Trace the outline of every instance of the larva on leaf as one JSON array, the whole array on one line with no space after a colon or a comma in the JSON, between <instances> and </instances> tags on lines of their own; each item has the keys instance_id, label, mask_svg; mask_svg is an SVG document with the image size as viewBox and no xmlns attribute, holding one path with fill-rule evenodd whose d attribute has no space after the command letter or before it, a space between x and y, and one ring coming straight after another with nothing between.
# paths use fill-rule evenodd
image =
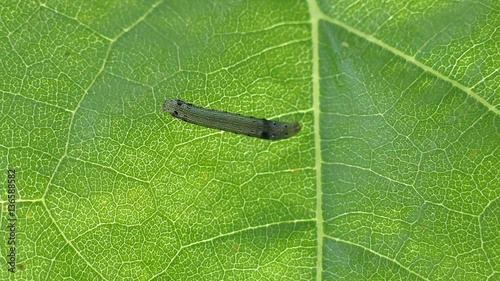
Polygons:
<instances>
[{"instance_id":1,"label":"larva on leaf","mask_svg":"<svg viewBox=\"0 0 500 281\"><path fill-rule=\"evenodd\" d=\"M233 113L220 111L204 108L180 100L166 99L163 105L163 111L169 113L174 117L193 124L206 127L263 139L276 140L287 139L297 134L301 129L300 125L296 122L292 123L269 120L240 115Z\"/></svg>"}]
</instances>

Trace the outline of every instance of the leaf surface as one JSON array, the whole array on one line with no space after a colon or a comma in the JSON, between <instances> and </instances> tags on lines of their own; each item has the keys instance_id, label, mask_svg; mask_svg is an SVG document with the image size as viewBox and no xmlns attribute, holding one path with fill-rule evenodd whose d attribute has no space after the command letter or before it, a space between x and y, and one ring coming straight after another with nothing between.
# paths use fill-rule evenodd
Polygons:
<instances>
[{"instance_id":1,"label":"leaf surface","mask_svg":"<svg viewBox=\"0 0 500 281\"><path fill-rule=\"evenodd\" d=\"M499 94L498 1L309 1L86 1L8 2L0 10L0 75L1 111L0 161L3 171L16 170L16 273L10 274L6 265L0 273L0 280L42 279L113 280L117 279L206 280L433 280L438 279L481 280L497 278L500 270L499 219ZM165 98L181 99L201 106L269 119L300 122L303 128L299 135L288 140L271 142L187 124L160 112ZM9 260L10 213L7 188L2 193L1 259L4 266Z\"/></svg>"}]
</instances>

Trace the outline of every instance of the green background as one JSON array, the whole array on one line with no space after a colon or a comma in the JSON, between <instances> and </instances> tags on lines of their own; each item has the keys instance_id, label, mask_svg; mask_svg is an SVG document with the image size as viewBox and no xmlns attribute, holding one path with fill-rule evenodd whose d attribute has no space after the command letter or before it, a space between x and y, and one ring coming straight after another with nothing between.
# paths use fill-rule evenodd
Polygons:
<instances>
[{"instance_id":1,"label":"green background","mask_svg":"<svg viewBox=\"0 0 500 281\"><path fill-rule=\"evenodd\" d=\"M500 2L496 1L179 1L111 1L2 1L0 8L0 165L4 176L1 194L0 280L100 280L315 280L493 280L500 277L499 85ZM160 112L165 98L178 98L203 106L265 118L302 123L303 130L292 139L270 142L182 123ZM7 169L17 171L17 273L8 273Z\"/></svg>"}]
</instances>

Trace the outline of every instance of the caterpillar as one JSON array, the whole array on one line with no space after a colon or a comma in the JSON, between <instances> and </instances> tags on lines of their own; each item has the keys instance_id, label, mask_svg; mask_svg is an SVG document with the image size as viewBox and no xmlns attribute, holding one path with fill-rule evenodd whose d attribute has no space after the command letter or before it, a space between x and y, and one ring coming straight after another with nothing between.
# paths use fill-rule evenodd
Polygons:
<instances>
[{"instance_id":1,"label":"caterpillar","mask_svg":"<svg viewBox=\"0 0 500 281\"><path fill-rule=\"evenodd\" d=\"M261 119L253 117L227 112L204 108L176 99L166 99L163 105L163 111L167 112L176 118L186 122L201 126L225 131L263 139L276 140L287 139L297 134L301 129L300 124L296 122L292 123Z\"/></svg>"}]
</instances>

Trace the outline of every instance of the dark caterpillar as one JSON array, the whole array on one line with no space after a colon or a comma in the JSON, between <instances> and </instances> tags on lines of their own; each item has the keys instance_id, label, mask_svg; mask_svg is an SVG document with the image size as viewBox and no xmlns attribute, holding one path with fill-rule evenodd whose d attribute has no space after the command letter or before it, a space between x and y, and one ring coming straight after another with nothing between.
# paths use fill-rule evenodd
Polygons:
<instances>
[{"instance_id":1,"label":"dark caterpillar","mask_svg":"<svg viewBox=\"0 0 500 281\"><path fill-rule=\"evenodd\" d=\"M235 133L263 139L275 140L286 139L296 135L301 129L299 123L294 123L282 122L256 118L232 113L203 108L178 100L166 99L163 105L163 111L169 113L174 117L190 123L206 127Z\"/></svg>"}]
</instances>

